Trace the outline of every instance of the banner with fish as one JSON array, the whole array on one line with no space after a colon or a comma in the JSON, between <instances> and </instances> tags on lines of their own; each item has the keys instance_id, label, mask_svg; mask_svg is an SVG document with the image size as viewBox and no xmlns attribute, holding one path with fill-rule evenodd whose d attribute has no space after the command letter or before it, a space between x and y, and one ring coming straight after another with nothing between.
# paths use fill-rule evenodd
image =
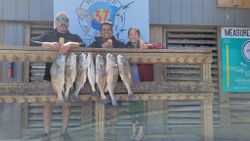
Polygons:
<instances>
[{"instance_id":1,"label":"banner with fish","mask_svg":"<svg viewBox=\"0 0 250 141\"><path fill-rule=\"evenodd\" d=\"M127 32L130 27L136 27L140 29L141 33L141 38L148 42L149 40L149 9L148 0L76 0L72 1L66 0L54 0L54 17L59 11L64 11L68 13L70 18L70 26L69 30L73 33L78 34L84 41L88 45L94 40L95 36L99 36L100 24L103 22L111 22L113 25L114 36L121 41L126 42L128 41Z\"/></svg>"}]
</instances>

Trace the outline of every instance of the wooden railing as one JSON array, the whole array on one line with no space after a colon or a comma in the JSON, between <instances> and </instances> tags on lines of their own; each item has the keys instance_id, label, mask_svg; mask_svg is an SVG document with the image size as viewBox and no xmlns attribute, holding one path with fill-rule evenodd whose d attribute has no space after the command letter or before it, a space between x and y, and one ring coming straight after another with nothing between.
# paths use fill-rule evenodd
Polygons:
<instances>
[{"instance_id":1,"label":"wooden railing","mask_svg":"<svg viewBox=\"0 0 250 141\"><path fill-rule=\"evenodd\" d=\"M183 81L183 82L178 81L164 82L143 82L139 84L135 84L132 88L137 100L145 100L143 101L152 100L198 100L202 101L203 107L202 111L203 115L204 131L204 141L213 141L213 125L212 104L214 87L211 81L211 74L212 52L208 49L191 48L171 49L152 49L148 50L142 49L103 49L81 48L80 48L70 50L77 54L91 52L95 54L93 55L100 54L104 55L107 53L120 54L127 58L130 63L135 63L139 64L143 63L152 64L156 63L169 64L196 64L200 65L201 80L198 82ZM56 101L56 94L53 93L51 89L50 83L46 82L36 83L26 81L22 83L0 83L0 103L27 102L32 103L50 101ZM37 47L18 47L0 46L0 61L17 61L32 62L52 62L57 54L54 50ZM96 103L96 140L100 141L103 140L104 130L104 123L105 107L97 102ZM88 85L81 91L80 97L82 101L99 101L99 97L90 95L90 89ZM117 100L126 101L127 97L126 90L123 84L118 83L115 91ZM24 70L24 74L25 80L29 80L29 70L27 66Z\"/></svg>"}]
</instances>

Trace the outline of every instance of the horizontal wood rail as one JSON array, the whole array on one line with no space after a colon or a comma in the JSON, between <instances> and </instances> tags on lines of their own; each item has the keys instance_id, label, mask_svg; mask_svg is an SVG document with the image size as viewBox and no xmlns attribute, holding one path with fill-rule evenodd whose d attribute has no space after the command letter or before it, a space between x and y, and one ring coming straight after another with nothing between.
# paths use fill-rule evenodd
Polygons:
<instances>
[{"instance_id":1,"label":"horizontal wood rail","mask_svg":"<svg viewBox=\"0 0 250 141\"><path fill-rule=\"evenodd\" d=\"M88 48L75 48L70 51L77 54L91 52L95 54L104 54L108 53L119 54L123 55L128 58L131 63L154 63L175 64L193 64L212 63L212 55L210 49L198 49L200 48L192 49L183 48L179 49L120 49L114 48L116 49ZM33 47L20 47L4 46L0 46L0 60L5 61L18 61L41 62L52 62L55 57L58 53L49 48Z\"/></svg>"},{"instance_id":2,"label":"horizontal wood rail","mask_svg":"<svg viewBox=\"0 0 250 141\"><path fill-rule=\"evenodd\" d=\"M196 82L188 82L190 83L184 82L142 82L144 83L135 84L131 87L133 91L136 96L136 100L145 100L143 101L152 100L175 100L173 99L180 100L201 100L210 99L214 96L210 94L213 93L213 85L204 83ZM0 96L0 103L11 103L16 102L20 103L25 102L33 103L42 102L48 102L46 101L55 102L56 100L56 95L52 91L50 83L34 83L31 82L27 83L0 83L0 89L1 87ZM99 97L91 95L91 89L89 85L90 84L86 84L85 88L82 89L80 95L81 101L99 101ZM123 101L127 101L127 97L126 90L125 86L121 82L118 83L115 91L117 100Z\"/></svg>"},{"instance_id":3,"label":"horizontal wood rail","mask_svg":"<svg viewBox=\"0 0 250 141\"><path fill-rule=\"evenodd\" d=\"M161 82L145 82L133 85L133 91L135 94L137 100L145 100L143 101L152 100L200 100L202 103L202 107L204 131L204 141L213 141L213 121L212 104L214 88L211 79L212 50L207 48L182 48L160 49L107 49L85 48L76 48L69 51L78 54L92 52L94 55L99 54L104 55L108 53L120 54L127 58L130 63L141 63L152 64L156 63L169 64L196 64L200 66L201 81L196 82L185 81ZM27 82L21 83L0 83L0 103L27 102L33 103L51 101L51 102L56 101L57 97L51 90L50 83L44 82L39 83ZM0 61L13 61L36 62L52 62L57 54L58 53L48 48L19 46L21 47L5 46L1 45L0 48ZM95 108L96 116L96 141L103 141L104 135L105 106L97 102ZM85 88L81 90L80 98L83 101L99 101L99 97L90 95L90 88L87 83ZM115 93L116 93L115 97L121 101L127 101L126 89L122 83L118 83ZM27 72L23 75L27 77L29 72L25 69Z\"/></svg>"}]
</instances>

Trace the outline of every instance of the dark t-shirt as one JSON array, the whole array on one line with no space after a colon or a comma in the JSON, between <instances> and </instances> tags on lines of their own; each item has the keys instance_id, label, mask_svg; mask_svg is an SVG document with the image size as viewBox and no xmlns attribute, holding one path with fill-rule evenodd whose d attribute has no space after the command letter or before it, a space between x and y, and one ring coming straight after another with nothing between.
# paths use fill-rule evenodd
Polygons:
<instances>
[{"instance_id":1,"label":"dark t-shirt","mask_svg":"<svg viewBox=\"0 0 250 141\"><path fill-rule=\"evenodd\" d=\"M79 36L75 34L70 33L69 31L63 34L56 31L58 30L54 29L53 31L50 31L43 34L39 36L32 39L31 41L31 45L34 46L41 46L42 44L42 42L58 42L60 37L64 38L65 42L65 43L70 41L73 42L79 42L81 47L85 47L85 44L84 44ZM51 81L51 77L50 73L51 63L46 63L46 67L44 76L44 80Z\"/></svg>"},{"instance_id":2,"label":"dark t-shirt","mask_svg":"<svg viewBox=\"0 0 250 141\"><path fill-rule=\"evenodd\" d=\"M95 41L90 45L88 46L91 48L101 48L101 45L105 42L107 41L105 40L100 37L95 37ZM114 48L127 48L127 46L122 42L118 40L114 37L110 38L112 39L113 47Z\"/></svg>"}]
</instances>

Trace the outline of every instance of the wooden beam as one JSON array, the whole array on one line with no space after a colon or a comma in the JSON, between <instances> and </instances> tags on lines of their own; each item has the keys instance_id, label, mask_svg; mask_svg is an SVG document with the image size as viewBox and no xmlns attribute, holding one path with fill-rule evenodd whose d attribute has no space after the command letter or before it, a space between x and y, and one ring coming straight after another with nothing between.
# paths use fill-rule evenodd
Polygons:
<instances>
[{"instance_id":1,"label":"wooden beam","mask_svg":"<svg viewBox=\"0 0 250 141\"><path fill-rule=\"evenodd\" d=\"M153 63L178 64L191 64L212 63L211 49L186 49L184 48L180 50L176 49L152 49L148 50L138 49L112 49L112 50L92 48L75 48L70 51L78 54L82 53L93 52L94 55L99 54L105 55L107 53L112 53L116 55L120 54L124 56L128 59L130 63L150 63L155 64ZM51 49L36 47L23 48L13 47L0 46L0 60L9 61L19 61L42 62L52 62L57 54L58 53Z\"/></svg>"},{"instance_id":2,"label":"wooden beam","mask_svg":"<svg viewBox=\"0 0 250 141\"><path fill-rule=\"evenodd\" d=\"M153 93L149 94L144 93L140 94L135 94L135 100L137 101L160 100L179 100L183 101L188 100L211 100L214 98L213 93L199 93L195 94L191 93ZM42 94L38 95L1 95L0 98L0 103L35 103L52 102L56 102L57 98L57 96L53 94ZM97 101L97 103L100 99L99 96L87 95L80 95L80 101ZM128 97L127 94L116 94L115 97L118 101L128 101Z\"/></svg>"},{"instance_id":3,"label":"wooden beam","mask_svg":"<svg viewBox=\"0 0 250 141\"><path fill-rule=\"evenodd\" d=\"M233 8L250 8L250 1L248 0L218 0L218 7L222 7Z\"/></svg>"},{"instance_id":4,"label":"wooden beam","mask_svg":"<svg viewBox=\"0 0 250 141\"><path fill-rule=\"evenodd\" d=\"M167 92L172 93L178 93L182 92L191 93L213 93L213 84L209 83L195 82L181 82L169 81L167 82L146 82L134 84L132 86L132 91L135 93L163 93ZM51 88L51 84L49 82L39 83L30 82L26 83L0 83L0 96L3 95L36 95L49 94L53 94L53 92ZM122 82L118 82L116 86L115 93L127 93L126 87L125 86ZM91 89L89 84L87 83L80 93L83 94L89 94L91 93Z\"/></svg>"}]
</instances>

